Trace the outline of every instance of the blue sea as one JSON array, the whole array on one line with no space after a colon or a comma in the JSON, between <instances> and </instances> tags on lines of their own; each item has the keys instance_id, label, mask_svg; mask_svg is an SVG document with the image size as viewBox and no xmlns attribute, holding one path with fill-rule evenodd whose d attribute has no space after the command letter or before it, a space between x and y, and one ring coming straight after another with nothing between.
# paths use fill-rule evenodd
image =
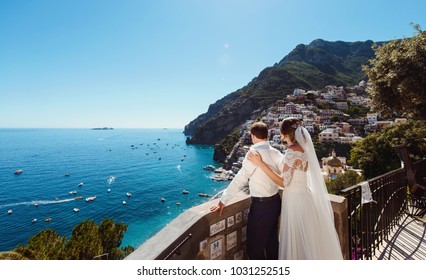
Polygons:
<instances>
[{"instance_id":1,"label":"blue sea","mask_svg":"<svg viewBox=\"0 0 426 280\"><path fill-rule=\"evenodd\" d=\"M129 225L123 240L122 246L130 245L136 248L187 209L205 202L211 198L197 196L201 192L213 195L225 188L228 183L213 181L211 172L204 170L203 166L210 164L220 166L213 159L213 146L186 145L182 130L174 129L125 129L103 130L77 129L0 129L0 251L12 250L19 244L27 244L29 237L49 227L62 235L69 237L74 226L87 219L93 220L99 224L105 217ZM95 200L86 203L85 197L96 196ZM13 174L18 168L24 171L18 175ZM182 190L187 190L189 194L182 194ZM51 222L45 222L45 218L51 218ZM75 212L73 208L78 208L80 212ZM12 214L8 214L8 209L12 210ZM75 190L77 194L69 194ZM131 197L126 196L129 191ZM79 196L84 198L75 200Z\"/></svg>"}]
</instances>

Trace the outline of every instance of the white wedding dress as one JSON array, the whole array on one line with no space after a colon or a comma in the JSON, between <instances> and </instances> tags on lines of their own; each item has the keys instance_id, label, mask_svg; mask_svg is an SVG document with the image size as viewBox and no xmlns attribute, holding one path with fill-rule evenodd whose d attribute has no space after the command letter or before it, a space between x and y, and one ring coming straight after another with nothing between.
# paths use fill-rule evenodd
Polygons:
<instances>
[{"instance_id":1,"label":"white wedding dress","mask_svg":"<svg viewBox=\"0 0 426 280\"><path fill-rule=\"evenodd\" d=\"M279 239L280 243L279 252L279 259L292 260L337 260L342 259L342 253L337 233L335 229L333 220L328 213L324 215L324 211L320 211L321 207L321 200L320 195L316 195L315 188L310 187L311 182L308 178L308 158L304 152L288 149L284 158L284 165L283 176L284 184L280 222ZM326 203L331 205L327 199Z\"/></svg>"}]
</instances>

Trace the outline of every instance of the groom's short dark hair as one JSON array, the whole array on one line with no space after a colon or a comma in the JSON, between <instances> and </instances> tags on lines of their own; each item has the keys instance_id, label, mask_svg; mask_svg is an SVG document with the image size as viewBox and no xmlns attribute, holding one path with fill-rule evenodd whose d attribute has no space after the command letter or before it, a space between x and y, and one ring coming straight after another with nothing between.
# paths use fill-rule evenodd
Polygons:
<instances>
[{"instance_id":1,"label":"groom's short dark hair","mask_svg":"<svg viewBox=\"0 0 426 280\"><path fill-rule=\"evenodd\" d=\"M266 124L262 122L255 122L251 127L250 131L252 135L256 136L259 139L267 139L268 137L268 128Z\"/></svg>"}]
</instances>

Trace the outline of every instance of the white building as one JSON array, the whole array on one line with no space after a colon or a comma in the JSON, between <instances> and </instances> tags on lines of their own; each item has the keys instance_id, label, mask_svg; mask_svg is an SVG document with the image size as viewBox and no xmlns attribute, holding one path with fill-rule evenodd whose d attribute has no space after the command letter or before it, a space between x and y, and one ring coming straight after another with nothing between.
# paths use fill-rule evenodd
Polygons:
<instances>
[{"instance_id":1,"label":"white building","mask_svg":"<svg viewBox=\"0 0 426 280\"><path fill-rule=\"evenodd\" d=\"M367 116L368 124L376 124L377 122L377 118L378 114L376 113L367 113Z\"/></svg>"},{"instance_id":2,"label":"white building","mask_svg":"<svg viewBox=\"0 0 426 280\"><path fill-rule=\"evenodd\" d=\"M310 133L312 133L310 134L314 133L314 125L312 124L308 124L310 125L304 125L305 129Z\"/></svg>"},{"instance_id":3,"label":"white building","mask_svg":"<svg viewBox=\"0 0 426 280\"><path fill-rule=\"evenodd\" d=\"M320 143L325 142L338 142L339 140L339 135L336 129L328 128L319 133L319 141Z\"/></svg>"},{"instance_id":4,"label":"white building","mask_svg":"<svg viewBox=\"0 0 426 280\"><path fill-rule=\"evenodd\" d=\"M296 89L293 91L293 95L297 96L303 94L307 93L306 92L305 90L301 89Z\"/></svg>"},{"instance_id":5,"label":"white building","mask_svg":"<svg viewBox=\"0 0 426 280\"><path fill-rule=\"evenodd\" d=\"M331 92L326 92L328 93L321 93L321 96L326 100L331 101L334 96L335 95Z\"/></svg>"},{"instance_id":6,"label":"white building","mask_svg":"<svg viewBox=\"0 0 426 280\"><path fill-rule=\"evenodd\" d=\"M303 115L301 114L280 114L279 119L282 120L286 118L293 117L301 119L303 118Z\"/></svg>"},{"instance_id":7,"label":"white building","mask_svg":"<svg viewBox=\"0 0 426 280\"><path fill-rule=\"evenodd\" d=\"M339 143L344 144L352 144L353 142L352 137L342 136L344 137L339 137Z\"/></svg>"}]
</instances>

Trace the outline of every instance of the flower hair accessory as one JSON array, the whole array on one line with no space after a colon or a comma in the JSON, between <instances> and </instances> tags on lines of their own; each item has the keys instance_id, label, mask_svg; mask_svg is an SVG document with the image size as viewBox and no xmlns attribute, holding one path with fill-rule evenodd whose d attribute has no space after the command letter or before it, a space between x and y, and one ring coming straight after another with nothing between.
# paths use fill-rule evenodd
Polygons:
<instances>
[{"instance_id":1,"label":"flower hair accessory","mask_svg":"<svg viewBox=\"0 0 426 280\"><path fill-rule=\"evenodd\" d=\"M296 129L301 126L301 122L299 121L298 121L294 123L291 127L295 129Z\"/></svg>"}]
</instances>

